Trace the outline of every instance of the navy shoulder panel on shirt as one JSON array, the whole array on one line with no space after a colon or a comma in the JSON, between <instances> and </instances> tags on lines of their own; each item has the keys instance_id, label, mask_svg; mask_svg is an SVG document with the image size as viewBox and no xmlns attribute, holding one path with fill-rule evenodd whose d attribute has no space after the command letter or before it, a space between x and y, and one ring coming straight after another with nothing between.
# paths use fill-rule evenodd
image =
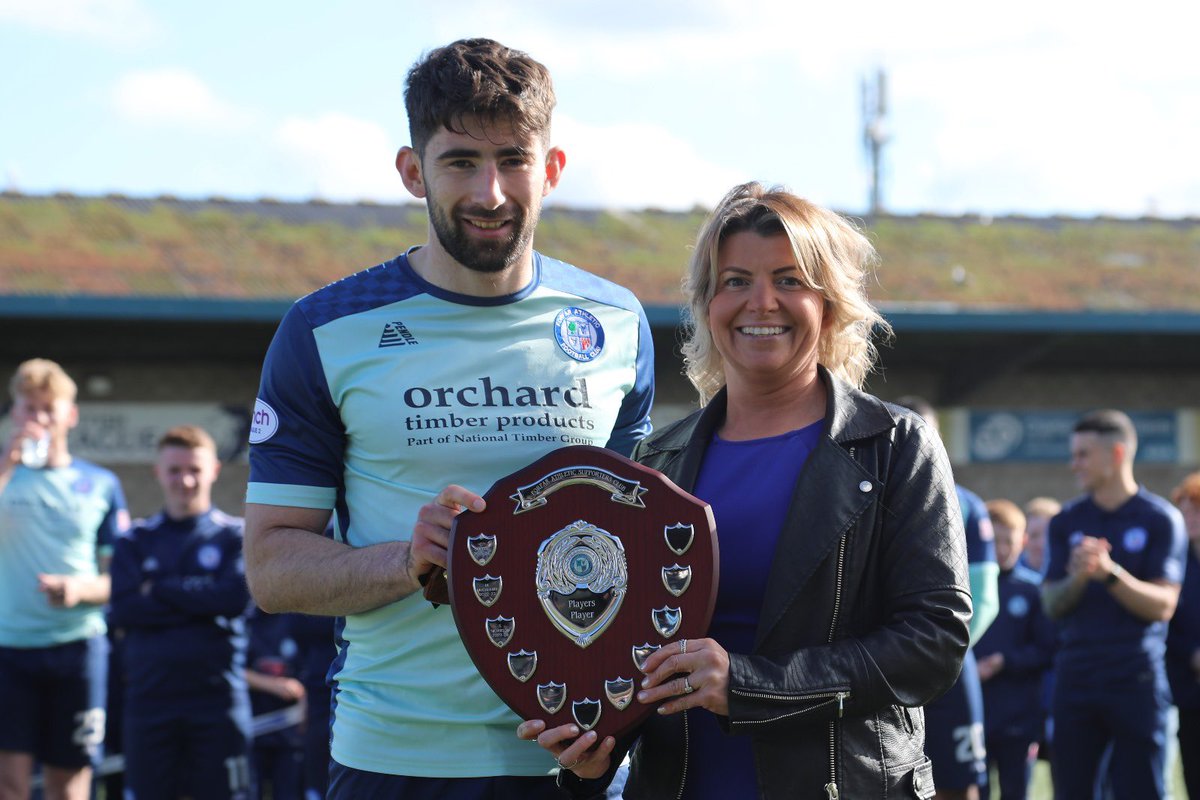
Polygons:
<instances>
[{"instance_id":1,"label":"navy shoulder panel on shirt","mask_svg":"<svg viewBox=\"0 0 1200 800\"><path fill-rule=\"evenodd\" d=\"M314 329L339 318L403 300L424 292L426 288L413 278L412 274L402 266L405 258L402 254L391 260L338 280L296 301L296 305Z\"/></svg>"},{"instance_id":2,"label":"navy shoulder panel on shirt","mask_svg":"<svg viewBox=\"0 0 1200 800\"><path fill-rule=\"evenodd\" d=\"M1178 509L1167 499L1140 487L1135 499L1138 504L1140 512L1171 518L1179 514Z\"/></svg>"},{"instance_id":3,"label":"navy shoulder panel on shirt","mask_svg":"<svg viewBox=\"0 0 1200 800\"><path fill-rule=\"evenodd\" d=\"M639 312L643 309L633 292L627 288L575 266L537 253L540 267L540 284L546 287L556 289L634 312Z\"/></svg>"}]
</instances>

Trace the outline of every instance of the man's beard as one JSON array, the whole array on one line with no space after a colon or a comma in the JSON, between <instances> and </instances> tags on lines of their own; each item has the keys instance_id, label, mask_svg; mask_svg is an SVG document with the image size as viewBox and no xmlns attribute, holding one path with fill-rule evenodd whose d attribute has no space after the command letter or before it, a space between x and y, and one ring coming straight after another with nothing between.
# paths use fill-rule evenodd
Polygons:
<instances>
[{"instance_id":1,"label":"man's beard","mask_svg":"<svg viewBox=\"0 0 1200 800\"><path fill-rule=\"evenodd\" d=\"M499 273L513 265L531 245L538 217L537 208L529 215L518 208L511 219L513 234L504 241L480 242L472 239L467 232L466 223L445 213L440 205L430 201L428 208L431 222L438 240L445 251L460 264L472 270L482 273ZM488 212L473 211L472 215L481 219L488 219Z\"/></svg>"}]
</instances>

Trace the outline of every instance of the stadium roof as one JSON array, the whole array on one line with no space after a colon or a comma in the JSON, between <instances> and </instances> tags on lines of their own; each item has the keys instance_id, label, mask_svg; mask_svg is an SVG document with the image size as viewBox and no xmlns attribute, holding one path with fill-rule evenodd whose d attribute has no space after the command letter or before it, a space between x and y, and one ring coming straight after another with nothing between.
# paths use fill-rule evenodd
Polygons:
<instances>
[{"instance_id":1,"label":"stadium roof","mask_svg":"<svg viewBox=\"0 0 1200 800\"><path fill-rule=\"evenodd\" d=\"M424 206L206 199L39 196L0 193L0 315L11 317L190 319L201 321L277 319L292 300L344 275L387 259L426 236ZM871 295L897 327L913 330L1155 331L1200 332L1200 219L1044 218L916 215L858 219L882 256ZM657 325L679 320L680 279L702 212L611 212L545 208L536 241L537 248L634 288Z\"/></svg>"}]
</instances>

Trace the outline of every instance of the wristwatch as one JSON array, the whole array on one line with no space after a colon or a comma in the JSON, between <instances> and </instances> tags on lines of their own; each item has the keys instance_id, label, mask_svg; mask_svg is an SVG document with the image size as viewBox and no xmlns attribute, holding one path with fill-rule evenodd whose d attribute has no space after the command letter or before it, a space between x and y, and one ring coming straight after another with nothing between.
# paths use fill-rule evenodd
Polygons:
<instances>
[{"instance_id":1,"label":"wristwatch","mask_svg":"<svg viewBox=\"0 0 1200 800\"><path fill-rule=\"evenodd\" d=\"M1106 585L1110 586L1116 583L1124 571L1120 564L1113 562L1111 570L1104 580Z\"/></svg>"}]
</instances>

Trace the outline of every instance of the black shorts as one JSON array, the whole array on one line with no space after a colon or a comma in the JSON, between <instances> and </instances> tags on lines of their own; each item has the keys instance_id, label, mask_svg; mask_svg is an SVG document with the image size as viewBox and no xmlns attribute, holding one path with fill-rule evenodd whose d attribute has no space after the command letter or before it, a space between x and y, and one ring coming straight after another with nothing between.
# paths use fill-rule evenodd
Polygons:
<instances>
[{"instance_id":1,"label":"black shorts","mask_svg":"<svg viewBox=\"0 0 1200 800\"><path fill-rule=\"evenodd\" d=\"M105 727L105 709L109 644L106 637L102 635L60 645L32 648L0 647L0 746L0 750L32 754L36 760L49 766L73 770L93 765L101 759Z\"/></svg>"},{"instance_id":2,"label":"black shorts","mask_svg":"<svg viewBox=\"0 0 1200 800\"><path fill-rule=\"evenodd\" d=\"M973 653L968 651L960 676L948 692L925 708L926 734L926 753L933 763L935 787L948 790L964 790L969 787L986 783L986 756L984 737L982 692Z\"/></svg>"}]
</instances>

